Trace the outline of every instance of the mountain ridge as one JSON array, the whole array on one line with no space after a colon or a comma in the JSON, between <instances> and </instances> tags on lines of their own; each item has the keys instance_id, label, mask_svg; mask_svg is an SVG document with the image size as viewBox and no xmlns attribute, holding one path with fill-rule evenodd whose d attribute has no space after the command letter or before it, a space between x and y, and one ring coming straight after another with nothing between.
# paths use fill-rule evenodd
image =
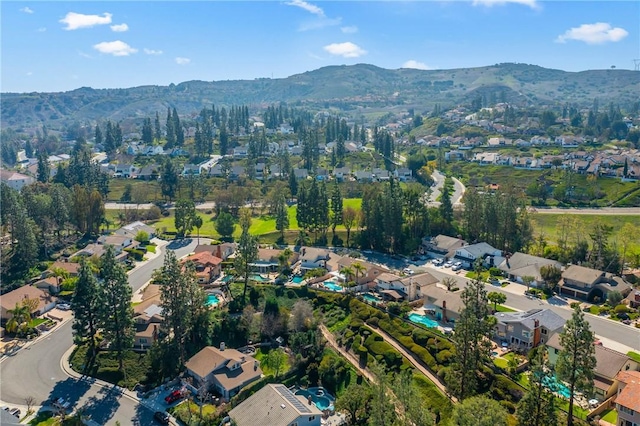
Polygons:
<instances>
[{"instance_id":1,"label":"mountain ridge","mask_svg":"<svg viewBox=\"0 0 640 426\"><path fill-rule=\"evenodd\" d=\"M344 65L333 65L281 78L259 78L251 80L222 80L214 81L192 80L166 86L148 85L125 88L100 88L82 87L64 92L2 93L1 119L7 126L27 126L41 124L63 124L75 121L82 121L136 119L150 116L174 106L182 114L190 114L210 105L223 106L246 104L257 107L281 102L313 108L333 106L346 110L366 108L415 108L419 111L432 109L435 104L450 106L470 102L478 93L523 106L552 105L570 103L583 107L591 105L596 97L603 104L613 102L623 106L637 101L640 90L640 72L628 70L591 70L572 72L525 64L506 63L482 67L460 68L447 70L387 69L368 64Z\"/></svg>"}]
</instances>

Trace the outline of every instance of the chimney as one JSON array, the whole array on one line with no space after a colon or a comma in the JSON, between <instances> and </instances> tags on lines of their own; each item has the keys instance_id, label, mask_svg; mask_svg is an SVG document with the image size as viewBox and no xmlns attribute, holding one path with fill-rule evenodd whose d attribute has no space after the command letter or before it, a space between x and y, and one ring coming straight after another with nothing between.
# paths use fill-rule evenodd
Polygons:
<instances>
[{"instance_id":1,"label":"chimney","mask_svg":"<svg viewBox=\"0 0 640 426\"><path fill-rule=\"evenodd\" d=\"M302 255L304 256L306 253L306 248L302 248Z\"/></svg>"},{"instance_id":2,"label":"chimney","mask_svg":"<svg viewBox=\"0 0 640 426\"><path fill-rule=\"evenodd\" d=\"M444 299L442 302L442 318L445 323L449 322L448 321L446 313L447 309L446 306L446 302Z\"/></svg>"},{"instance_id":3,"label":"chimney","mask_svg":"<svg viewBox=\"0 0 640 426\"><path fill-rule=\"evenodd\" d=\"M217 247L216 256L221 259L222 259L222 255L221 246L220 243Z\"/></svg>"},{"instance_id":4,"label":"chimney","mask_svg":"<svg viewBox=\"0 0 640 426\"><path fill-rule=\"evenodd\" d=\"M224 351L226 346L225 343L226 342L221 342L220 345L220 351Z\"/></svg>"},{"instance_id":5,"label":"chimney","mask_svg":"<svg viewBox=\"0 0 640 426\"><path fill-rule=\"evenodd\" d=\"M533 343L533 347L536 347L541 341L541 335L540 324L538 319L534 319L534 328Z\"/></svg>"}]
</instances>

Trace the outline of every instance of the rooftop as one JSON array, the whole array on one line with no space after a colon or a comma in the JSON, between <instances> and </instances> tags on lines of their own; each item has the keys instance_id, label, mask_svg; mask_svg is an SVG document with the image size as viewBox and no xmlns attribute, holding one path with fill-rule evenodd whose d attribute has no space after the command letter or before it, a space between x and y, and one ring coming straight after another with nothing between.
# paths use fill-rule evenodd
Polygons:
<instances>
[{"instance_id":1,"label":"rooftop","mask_svg":"<svg viewBox=\"0 0 640 426\"><path fill-rule=\"evenodd\" d=\"M287 426L294 422L299 416L321 416L322 412L312 403L310 404L304 397L294 394L282 384L268 384L229 412L230 417L236 422L237 426L251 426L258 425L281 426Z\"/></svg>"},{"instance_id":2,"label":"rooftop","mask_svg":"<svg viewBox=\"0 0 640 426\"><path fill-rule=\"evenodd\" d=\"M617 380L625 384L624 388L620 390L615 400L616 403L620 405L640 413L640 372L636 371L625 371L619 373L616 377Z\"/></svg>"}]
</instances>

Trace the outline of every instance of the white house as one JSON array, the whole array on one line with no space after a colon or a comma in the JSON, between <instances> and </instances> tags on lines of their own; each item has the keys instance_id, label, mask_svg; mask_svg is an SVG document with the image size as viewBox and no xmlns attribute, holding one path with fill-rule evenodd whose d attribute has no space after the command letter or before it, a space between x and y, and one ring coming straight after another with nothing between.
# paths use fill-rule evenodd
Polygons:
<instances>
[{"instance_id":1,"label":"white house","mask_svg":"<svg viewBox=\"0 0 640 426\"><path fill-rule=\"evenodd\" d=\"M0 181L8 186L13 189L19 191L25 186L35 182L35 180L33 177L22 174L15 172L9 171L2 169L0 172Z\"/></svg>"},{"instance_id":2,"label":"white house","mask_svg":"<svg viewBox=\"0 0 640 426\"><path fill-rule=\"evenodd\" d=\"M326 264L330 257L330 253L328 250L324 249L308 247L303 247L300 251L300 271L310 270L318 268L326 268Z\"/></svg>"},{"instance_id":3,"label":"white house","mask_svg":"<svg viewBox=\"0 0 640 426\"><path fill-rule=\"evenodd\" d=\"M476 260L480 260L485 267L492 267L500 265L505 260L502 256L502 252L486 243L485 242L469 245L456 249L454 260L462 262L464 268L471 269L476 261Z\"/></svg>"},{"instance_id":4,"label":"white house","mask_svg":"<svg viewBox=\"0 0 640 426\"><path fill-rule=\"evenodd\" d=\"M229 417L239 426L267 425L272 426L320 426L323 413L315 404L311 398L306 398L301 395L296 395L283 384L268 384L252 395L229 412Z\"/></svg>"}]
</instances>

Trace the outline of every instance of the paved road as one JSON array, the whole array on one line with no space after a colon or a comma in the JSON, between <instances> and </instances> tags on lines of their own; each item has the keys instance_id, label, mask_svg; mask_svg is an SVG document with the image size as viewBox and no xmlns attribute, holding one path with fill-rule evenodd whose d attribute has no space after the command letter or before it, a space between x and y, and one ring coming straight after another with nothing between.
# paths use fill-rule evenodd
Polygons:
<instances>
[{"instance_id":1,"label":"paved road","mask_svg":"<svg viewBox=\"0 0 640 426\"><path fill-rule=\"evenodd\" d=\"M434 180L434 184L431 189L428 204L429 206L436 207L440 205L440 202L437 200L441 193L444 183L446 176L437 170L436 169L432 175L431 175ZM466 189L464 185L456 178L452 178L454 183L454 191L451 195L451 201L454 206L461 205L461 200L463 196Z\"/></svg>"},{"instance_id":2,"label":"paved road","mask_svg":"<svg viewBox=\"0 0 640 426\"><path fill-rule=\"evenodd\" d=\"M592 208L564 208L542 207L536 207L531 209L540 214L561 214L584 215L640 215L640 207L614 207Z\"/></svg>"},{"instance_id":3,"label":"paved road","mask_svg":"<svg viewBox=\"0 0 640 426\"><path fill-rule=\"evenodd\" d=\"M25 405L25 397L33 396L37 406L54 397L62 397L69 400L76 408L83 407L86 414L99 424L114 424L117 420L123 425L135 424L144 425L153 424L152 413L135 401L121 395L112 389L106 389L96 385L92 385L86 380L79 381L66 375L61 366L61 359L73 344L71 322L69 321L51 331L46 337L32 344L6 359L0 365L0 396L5 403L20 405ZM193 251L197 241L188 239L170 244L160 250L160 255L129 273L129 280L134 292L148 282L154 270L162 265L166 248L173 249L179 258Z\"/></svg>"},{"instance_id":4,"label":"paved road","mask_svg":"<svg viewBox=\"0 0 640 426\"><path fill-rule=\"evenodd\" d=\"M586 318L595 334L613 342L614 349L625 352L625 349L632 349L636 351L640 351L640 329L610 320L592 315L585 315ZM555 297L548 301L544 301L536 299L530 299L521 294L517 294L500 287L487 285L488 290L504 293L507 297L506 305L515 309L523 311L538 308L549 308L565 319L569 319L572 313L569 303L566 299ZM454 278L458 283L462 289L470 280L463 276L453 275L445 271L441 268L436 268L429 266L423 266L421 267L439 279L449 276Z\"/></svg>"}]
</instances>

